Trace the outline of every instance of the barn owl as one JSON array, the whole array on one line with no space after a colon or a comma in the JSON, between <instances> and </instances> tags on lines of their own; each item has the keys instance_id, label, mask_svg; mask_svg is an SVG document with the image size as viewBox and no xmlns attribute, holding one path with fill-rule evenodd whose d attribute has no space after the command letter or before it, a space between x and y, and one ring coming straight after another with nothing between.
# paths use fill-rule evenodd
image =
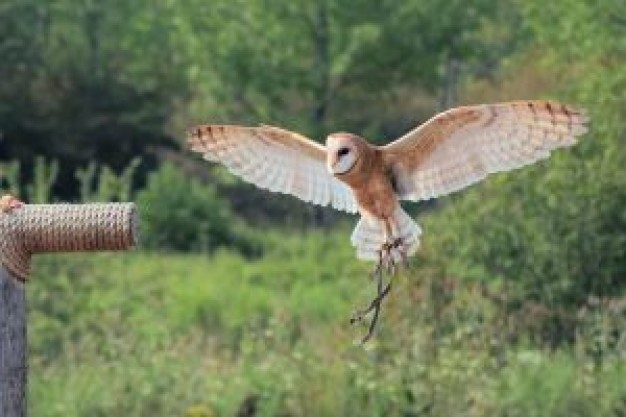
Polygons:
<instances>
[{"instance_id":1,"label":"barn owl","mask_svg":"<svg viewBox=\"0 0 626 417\"><path fill-rule=\"evenodd\" d=\"M374 146L358 135L347 133L334 133L329 135L324 146L294 132L271 126L248 127L228 125L202 125L190 130L188 140L191 150L201 153L207 160L224 164L231 172L256 185L274 192L291 194L305 201L320 205L329 205L339 210L361 215L351 237L358 258L377 261L378 294L366 309L356 314L356 321L374 309L374 316L366 340L371 334L383 299L389 291L391 282L382 288L380 268L395 268L396 263L414 254L418 249L421 229L401 207L400 200L426 200L458 191L485 178L488 174L515 169L548 157L553 149L575 145L576 137L586 132L587 117L583 111L552 101L515 101L496 104L485 104L453 108L437 115L395 141L383 146Z\"/></svg>"}]
</instances>

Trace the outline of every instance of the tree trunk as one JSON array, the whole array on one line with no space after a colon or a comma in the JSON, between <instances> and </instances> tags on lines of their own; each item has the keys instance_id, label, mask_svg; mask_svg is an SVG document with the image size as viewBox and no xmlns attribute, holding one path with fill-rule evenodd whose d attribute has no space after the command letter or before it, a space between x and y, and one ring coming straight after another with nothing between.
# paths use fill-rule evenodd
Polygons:
<instances>
[{"instance_id":1,"label":"tree trunk","mask_svg":"<svg viewBox=\"0 0 626 417\"><path fill-rule=\"evenodd\" d=\"M4 267L0 265L0 417L22 417L26 415L26 392L27 370L26 354L27 350L26 333L25 284L11 276Z\"/></svg>"},{"instance_id":2,"label":"tree trunk","mask_svg":"<svg viewBox=\"0 0 626 417\"><path fill-rule=\"evenodd\" d=\"M321 0L316 3L312 24L315 53L314 59L315 65L313 74L315 87L315 102L312 117L316 133L322 133L324 130L327 114L328 99L330 87L330 64L328 8L325 0Z\"/></svg>"}]
</instances>

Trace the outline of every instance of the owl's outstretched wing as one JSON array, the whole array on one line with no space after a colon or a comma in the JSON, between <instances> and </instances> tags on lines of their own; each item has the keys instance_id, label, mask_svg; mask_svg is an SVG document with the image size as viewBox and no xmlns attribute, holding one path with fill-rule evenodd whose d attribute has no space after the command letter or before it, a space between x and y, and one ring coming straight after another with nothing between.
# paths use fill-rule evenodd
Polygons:
<instances>
[{"instance_id":1,"label":"owl's outstretched wing","mask_svg":"<svg viewBox=\"0 0 626 417\"><path fill-rule=\"evenodd\" d=\"M249 127L226 125L203 125L190 130L187 140L191 150L202 153L205 159L225 165L231 172L247 181L270 191L291 194L307 202L322 205L330 205L337 209L352 213L357 212L357 204L351 189L328 173L326 166L326 152L323 146L296 133L272 126Z\"/></svg>"},{"instance_id":2,"label":"owl's outstretched wing","mask_svg":"<svg viewBox=\"0 0 626 417\"><path fill-rule=\"evenodd\" d=\"M481 180L491 173L511 170L548 157L551 151L557 148L570 146L576 143L576 137L586 132L588 119L585 112L559 103L546 101L517 101L508 103L478 105L455 108L441 113L394 142L382 147L384 157L393 177L399 198L416 201L432 198L457 191Z\"/></svg>"}]
</instances>

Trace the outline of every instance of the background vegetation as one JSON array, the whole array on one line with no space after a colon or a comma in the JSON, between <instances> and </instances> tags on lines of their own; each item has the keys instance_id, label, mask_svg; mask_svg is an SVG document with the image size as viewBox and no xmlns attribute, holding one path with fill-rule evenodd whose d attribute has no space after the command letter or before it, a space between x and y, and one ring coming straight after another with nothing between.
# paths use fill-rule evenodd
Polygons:
<instances>
[{"instance_id":1,"label":"background vegetation","mask_svg":"<svg viewBox=\"0 0 626 417\"><path fill-rule=\"evenodd\" d=\"M0 0L0 186L32 202L136 200L142 213L142 248L134 253L39 258L29 290L30 372L29 409L34 416L164 415L201 416L391 415L396 416L626 416L626 70L626 3L622 0L435 1L323 0L97 2L88 0ZM321 140L328 131L355 131L379 143L390 140L444 108L458 104L523 98L553 98L587 108L592 118L591 132L573 149L556 153L548 161L513 173L495 176L470 190L434 202L409 206L424 228L423 246L410 269L404 272L386 306L375 341L363 347L356 342L365 330L348 326L349 314L371 296L366 264L355 261L348 238L355 219L282 196L265 194L190 155L181 147L185 128L201 122L279 124Z\"/></svg>"}]
</instances>

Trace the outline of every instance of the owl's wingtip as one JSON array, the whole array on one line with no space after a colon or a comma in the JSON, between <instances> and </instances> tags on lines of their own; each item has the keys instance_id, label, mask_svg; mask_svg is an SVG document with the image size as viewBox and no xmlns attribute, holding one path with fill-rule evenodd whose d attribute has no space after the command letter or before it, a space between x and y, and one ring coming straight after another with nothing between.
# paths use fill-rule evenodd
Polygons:
<instances>
[{"instance_id":1,"label":"owl's wingtip","mask_svg":"<svg viewBox=\"0 0 626 417\"><path fill-rule=\"evenodd\" d=\"M186 144L190 150L197 152L204 152L205 145L202 140L203 130L203 126L195 126L186 130Z\"/></svg>"},{"instance_id":2,"label":"owl's wingtip","mask_svg":"<svg viewBox=\"0 0 626 417\"><path fill-rule=\"evenodd\" d=\"M195 127L187 128L185 131L186 139L188 140L196 138L201 134L201 126L193 126Z\"/></svg>"}]
</instances>

